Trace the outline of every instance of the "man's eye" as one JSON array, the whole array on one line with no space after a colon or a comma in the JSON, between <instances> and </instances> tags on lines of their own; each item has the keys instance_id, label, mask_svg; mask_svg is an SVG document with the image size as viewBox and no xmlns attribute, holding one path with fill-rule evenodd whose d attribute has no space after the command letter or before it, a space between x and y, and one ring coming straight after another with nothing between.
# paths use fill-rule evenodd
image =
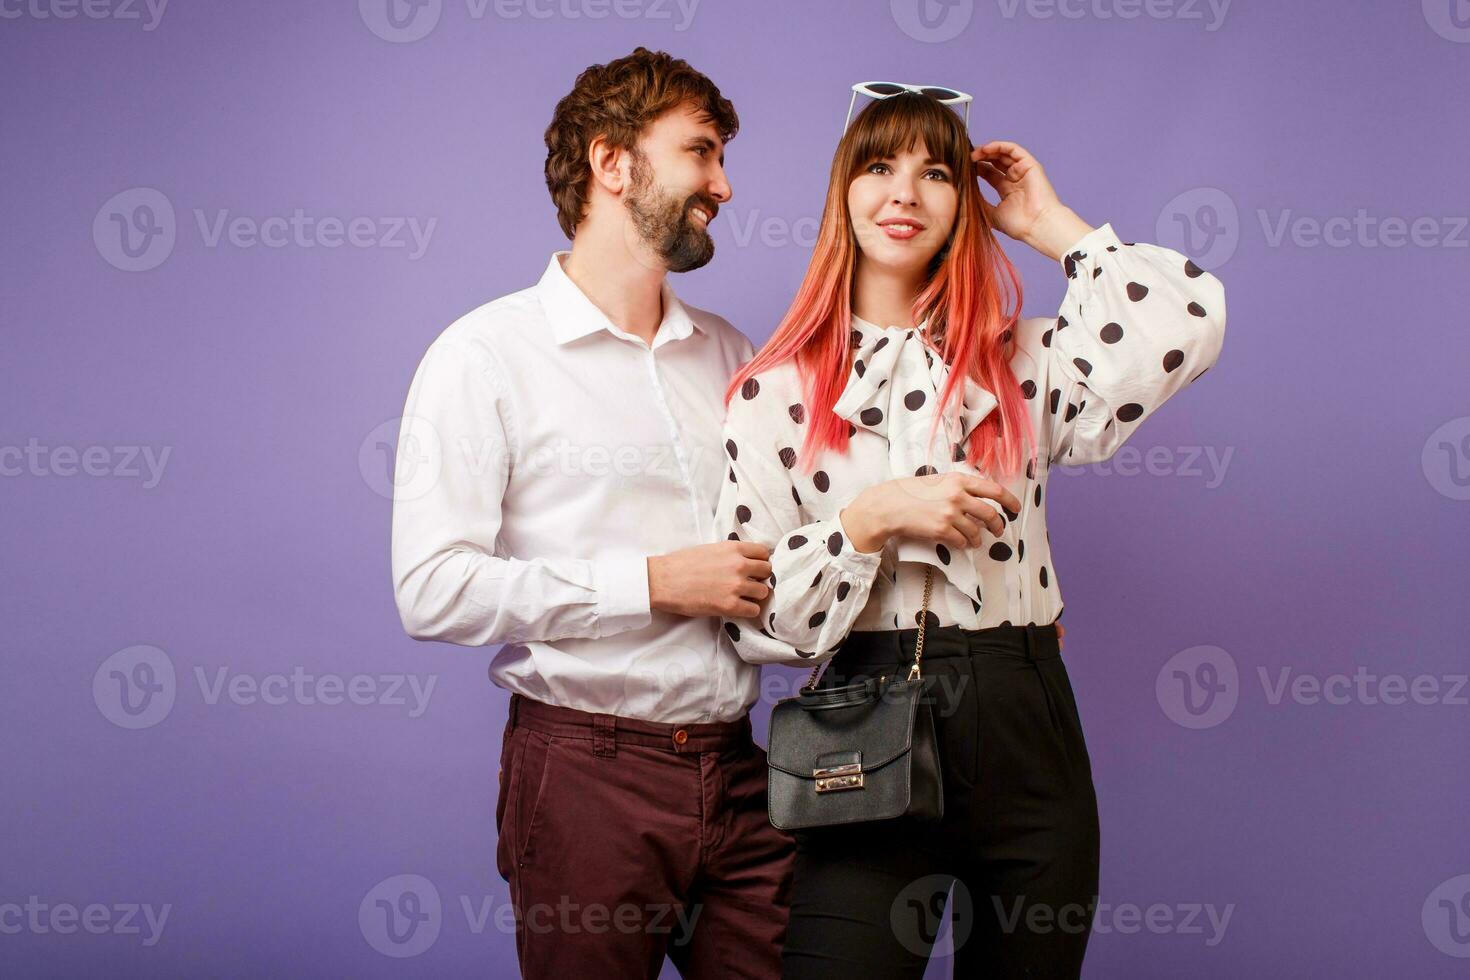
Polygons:
<instances>
[{"instance_id":1,"label":"man's eye","mask_svg":"<svg viewBox=\"0 0 1470 980\"><path fill-rule=\"evenodd\" d=\"M706 155L708 152L708 147L695 147L695 152L702 156Z\"/></svg>"}]
</instances>

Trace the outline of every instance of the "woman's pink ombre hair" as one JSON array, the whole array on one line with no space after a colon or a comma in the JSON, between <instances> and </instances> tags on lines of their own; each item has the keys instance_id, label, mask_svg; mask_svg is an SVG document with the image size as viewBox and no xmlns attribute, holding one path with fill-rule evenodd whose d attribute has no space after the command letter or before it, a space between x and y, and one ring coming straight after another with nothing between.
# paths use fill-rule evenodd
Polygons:
<instances>
[{"instance_id":1,"label":"woman's pink ombre hair","mask_svg":"<svg viewBox=\"0 0 1470 980\"><path fill-rule=\"evenodd\" d=\"M768 342L733 377L725 394L726 405L748 378L795 358L808 410L807 431L800 455L803 468L809 471L819 450L847 451L849 424L832 411L851 372L851 299L859 250L847 202L849 184L867 165L918 145L949 166L957 188L957 212L950 240L934 257L926 284L912 304L915 323L926 319L950 372L942 393L936 423L951 398L962 398L958 365L999 400L997 406L968 437L965 457L985 473L1014 473L1035 444L1023 398L1009 363L1022 292L1019 276L1000 248L981 207L977 173L962 119L932 98L913 92L872 103L859 114L836 147L818 238L806 273L792 304Z\"/></svg>"}]
</instances>

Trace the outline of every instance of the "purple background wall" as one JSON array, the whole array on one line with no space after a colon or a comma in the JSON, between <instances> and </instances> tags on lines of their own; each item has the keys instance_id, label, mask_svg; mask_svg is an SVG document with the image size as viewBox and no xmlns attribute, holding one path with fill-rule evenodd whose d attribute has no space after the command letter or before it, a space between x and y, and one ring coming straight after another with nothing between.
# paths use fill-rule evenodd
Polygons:
<instances>
[{"instance_id":1,"label":"purple background wall","mask_svg":"<svg viewBox=\"0 0 1470 980\"><path fill-rule=\"evenodd\" d=\"M0 242L5 378L0 394L4 655L0 812L0 974L20 977L513 976L515 950L493 857L497 755L507 697L485 677L491 650L417 644L401 632L388 582L389 458L412 369L438 331L472 306L533 282L561 240L541 178L541 131L578 70L645 44L686 56L735 100L745 127L727 155L735 196L716 222L717 259L675 287L763 341L801 277L851 82L875 78L951 84L976 93L971 135L1018 140L1042 160L1064 200L1090 222L1187 251L1227 284L1230 329L1220 366L1136 435L1129 455L1060 483L1051 528L1068 602L1066 653L1092 750L1103 828L1102 902L1087 977L1452 977L1470 967L1470 840L1465 833L1468 691L1463 621L1470 463L1464 93L1470 73L1470 6L1463 0L1338 4L1101 0L876 0L811 3L633 0L431 0L393 27L383 0L302 3L175 0L162 10L119 0L0 0L4 229ZM1066 282L1057 266L1007 240L1028 283L1027 314L1053 314ZM413 892L431 915L405 944L392 940L377 903ZM789 695L792 673L775 670L769 691Z\"/></svg>"}]
</instances>

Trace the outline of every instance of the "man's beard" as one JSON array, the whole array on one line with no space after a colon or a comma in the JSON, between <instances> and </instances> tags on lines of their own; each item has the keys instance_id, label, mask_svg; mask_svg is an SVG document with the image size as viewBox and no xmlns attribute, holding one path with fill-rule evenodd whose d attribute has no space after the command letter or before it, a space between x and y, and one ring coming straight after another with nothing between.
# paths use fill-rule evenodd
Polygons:
<instances>
[{"instance_id":1,"label":"man's beard","mask_svg":"<svg viewBox=\"0 0 1470 980\"><path fill-rule=\"evenodd\" d=\"M695 194L681 200L666 195L653 185L652 171L643 155L635 152L632 157L630 190L627 201L627 208L640 238L660 259L670 272L685 272L705 266L714 255L715 245L711 237L692 216L692 209L699 206L713 219L716 206Z\"/></svg>"}]
</instances>

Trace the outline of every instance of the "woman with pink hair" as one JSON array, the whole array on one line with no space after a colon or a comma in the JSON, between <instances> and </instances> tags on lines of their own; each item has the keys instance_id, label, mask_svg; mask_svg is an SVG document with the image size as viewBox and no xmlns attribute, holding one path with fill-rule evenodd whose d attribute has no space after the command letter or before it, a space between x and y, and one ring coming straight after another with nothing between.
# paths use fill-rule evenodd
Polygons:
<instances>
[{"instance_id":1,"label":"woman with pink hair","mask_svg":"<svg viewBox=\"0 0 1470 980\"><path fill-rule=\"evenodd\" d=\"M729 538L769 545L772 572L758 618L725 620L738 656L752 663L827 664L821 689L907 670L923 626L923 667L933 686L944 816L929 823L905 818L799 830L783 965L786 977L922 977L948 892L954 887L956 975L1078 977L1097 898L1099 843L1096 800L1081 721L1060 652L1061 599L1045 519L1049 468L1106 460L1152 413L1216 362L1224 335L1225 307L1222 283L1173 249L1119 240L1108 223L1094 228L1059 201L1039 162L1014 142L971 146L964 122L946 106L969 97L942 89L871 82L854 88L874 97L837 145L819 235L803 284L771 339L734 377L726 396L727 475L716 524ZM1020 318L1020 280L996 241L998 231L1057 260L1069 282L1057 317ZM979 179L993 187L999 203L984 199Z\"/></svg>"}]
</instances>

